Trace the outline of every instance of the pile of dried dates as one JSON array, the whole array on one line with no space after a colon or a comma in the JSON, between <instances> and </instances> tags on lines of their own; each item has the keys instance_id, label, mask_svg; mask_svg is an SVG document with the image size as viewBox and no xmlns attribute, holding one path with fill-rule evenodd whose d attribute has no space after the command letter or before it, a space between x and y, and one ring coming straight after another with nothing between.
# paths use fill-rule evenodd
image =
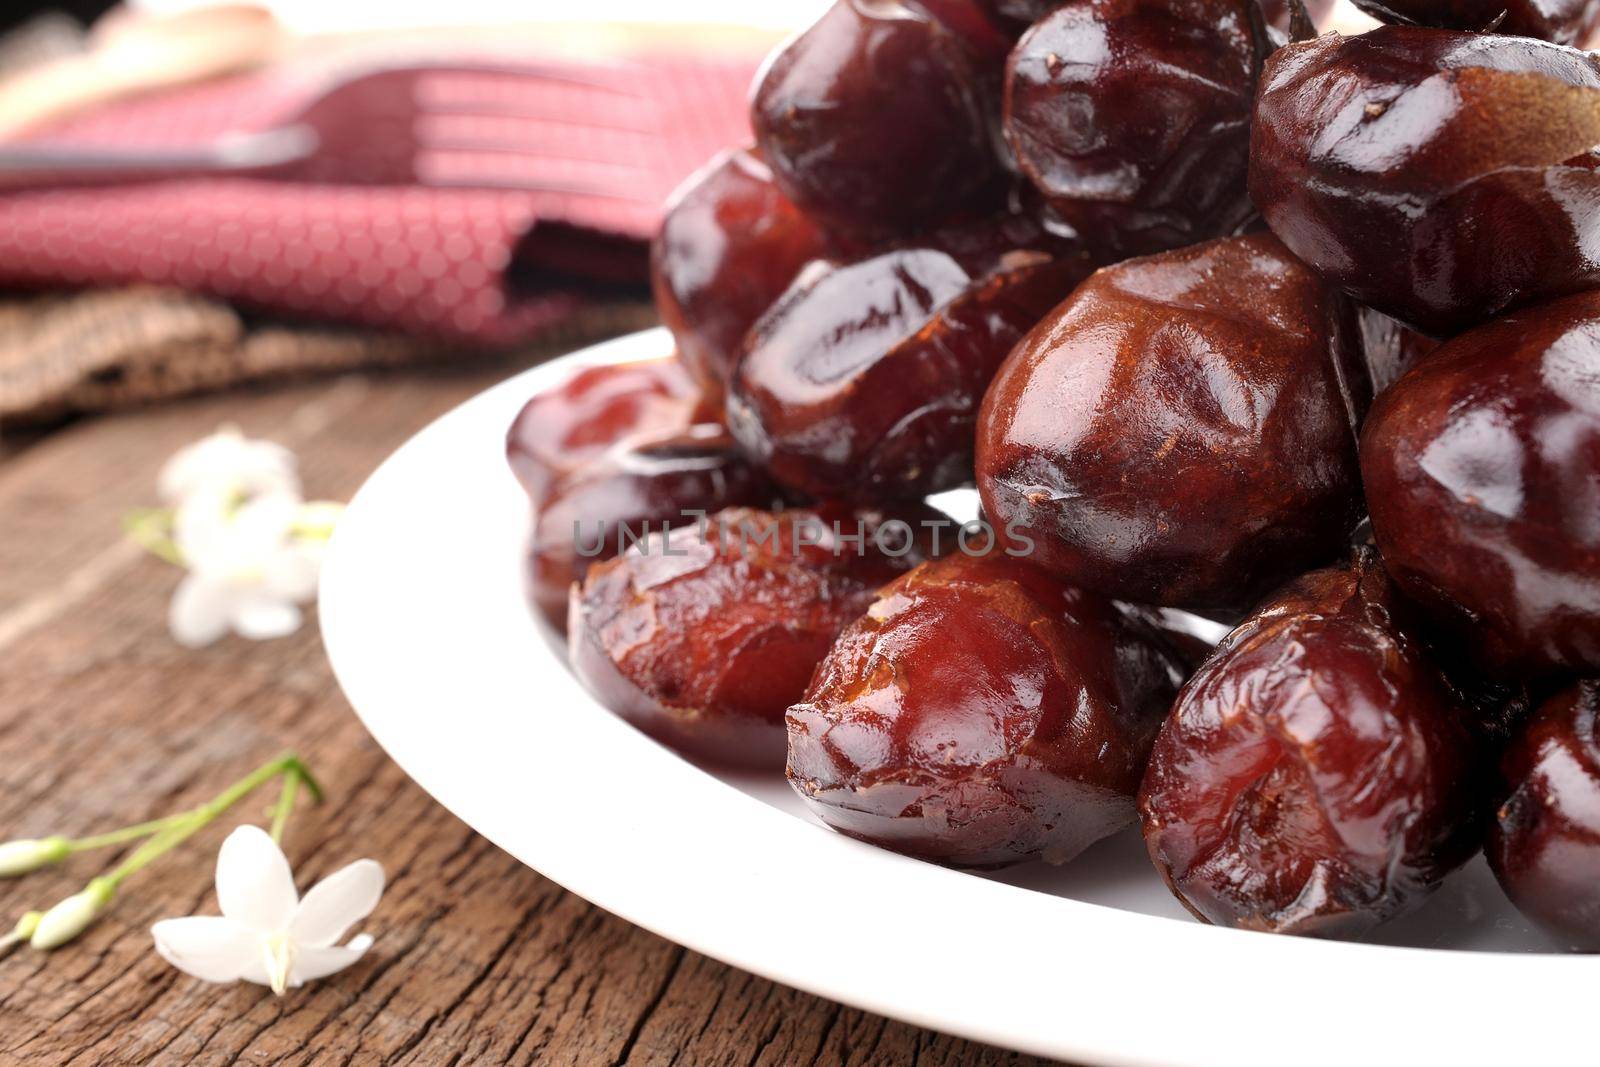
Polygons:
<instances>
[{"instance_id":1,"label":"pile of dried dates","mask_svg":"<svg viewBox=\"0 0 1600 1067\"><path fill-rule=\"evenodd\" d=\"M697 759L785 770L798 795L839 832L934 862L982 869L1034 858L1060 862L1137 821L1156 869L1187 908L1211 924L1350 938L1414 907L1481 848L1513 903L1565 946L1600 950L1600 57L1576 49L1600 24L1600 3L1361 1L1384 25L1353 36L1322 32L1298 0L840 0L766 64L751 95L754 142L715 157L674 196L653 251L655 300L677 344L673 358L592 368L531 400L509 435L511 461L534 503L530 593L569 644L573 669L607 707ZM929 494L976 485L982 521L960 526L927 504ZM1214 649L1178 625L1181 610L1233 627Z\"/></svg>"}]
</instances>

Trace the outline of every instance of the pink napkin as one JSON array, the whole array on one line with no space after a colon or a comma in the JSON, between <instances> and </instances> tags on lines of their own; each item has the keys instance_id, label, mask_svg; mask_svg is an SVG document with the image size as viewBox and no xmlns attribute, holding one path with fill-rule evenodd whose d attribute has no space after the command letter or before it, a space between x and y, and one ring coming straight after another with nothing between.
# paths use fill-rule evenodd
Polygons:
<instances>
[{"instance_id":1,"label":"pink napkin","mask_svg":"<svg viewBox=\"0 0 1600 1067\"><path fill-rule=\"evenodd\" d=\"M607 152L621 152L638 167L639 201L566 193L306 183L242 178L210 178L0 193L0 285L16 287L88 287L144 282L180 287L290 317L333 320L498 346L525 340L568 316L582 299L584 281L643 280L645 244L659 220L661 202L686 175L722 146L749 140L745 100L757 57L709 60L678 56L630 59L627 82L648 104L648 137L593 114L593 96L568 91L558 82L530 83L528 103L543 113L568 108L574 138L607 138ZM42 132L34 140L87 145L181 145L207 141L223 132L268 129L293 117L314 90L308 80L270 71L119 103ZM582 63L539 58L541 69L593 70Z\"/></svg>"}]
</instances>

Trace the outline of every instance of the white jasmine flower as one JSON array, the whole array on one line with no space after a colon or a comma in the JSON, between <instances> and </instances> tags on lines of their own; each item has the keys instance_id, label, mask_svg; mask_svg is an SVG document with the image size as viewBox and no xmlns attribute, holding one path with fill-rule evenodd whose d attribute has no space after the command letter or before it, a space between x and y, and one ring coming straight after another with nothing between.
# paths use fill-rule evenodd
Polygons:
<instances>
[{"instance_id":1,"label":"white jasmine flower","mask_svg":"<svg viewBox=\"0 0 1600 1067\"><path fill-rule=\"evenodd\" d=\"M236 498L281 493L298 496L301 492L293 454L285 448L272 442L246 439L237 427L225 426L216 433L182 449L166 463L159 475L160 494L168 504L180 504L198 492L213 491Z\"/></svg>"},{"instance_id":2,"label":"white jasmine flower","mask_svg":"<svg viewBox=\"0 0 1600 1067\"><path fill-rule=\"evenodd\" d=\"M272 838L257 826L241 826L226 839L217 858L216 889L222 916L199 916L162 920L151 929L159 954L182 971L206 981L230 983L242 980L269 986L279 995L308 981L331 975L358 961L374 941L363 933L342 946L335 943L376 907L385 885L382 867L371 859L358 860L322 880L301 899L296 893L288 861Z\"/></svg>"},{"instance_id":3,"label":"white jasmine flower","mask_svg":"<svg viewBox=\"0 0 1600 1067\"><path fill-rule=\"evenodd\" d=\"M209 644L232 630L245 637L259 640L287 635L299 628L303 617L298 605L314 597L321 561L320 545L301 541L293 535L302 504L297 496L285 493L265 493L234 507L213 492L205 491L188 499L176 512L174 539L178 554L189 572L177 589L169 610L169 626L176 640L192 648Z\"/></svg>"}]
</instances>

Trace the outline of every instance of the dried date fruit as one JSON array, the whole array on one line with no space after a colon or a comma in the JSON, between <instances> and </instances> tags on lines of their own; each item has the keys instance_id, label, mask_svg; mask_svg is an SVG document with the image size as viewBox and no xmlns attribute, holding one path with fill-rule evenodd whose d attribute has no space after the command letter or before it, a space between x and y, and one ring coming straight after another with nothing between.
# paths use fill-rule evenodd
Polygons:
<instances>
[{"instance_id":1,"label":"dried date fruit","mask_svg":"<svg viewBox=\"0 0 1600 1067\"><path fill-rule=\"evenodd\" d=\"M990 867L1038 856L1062 862L1134 819L1134 797L1149 748L1181 676L1179 666L1147 622L1100 597L1071 588L1023 562L993 553L986 556L950 555L920 567L885 588L822 661L804 698L788 711L788 779L822 820L843 833L915 856L958 866Z\"/></svg>"},{"instance_id":2,"label":"dried date fruit","mask_svg":"<svg viewBox=\"0 0 1600 1067\"><path fill-rule=\"evenodd\" d=\"M782 484L819 497L838 496L866 500L909 498L971 482L974 428L979 404L995 372L1014 344L1090 270L1087 260L1021 248L999 253L993 235L948 236L944 247L900 248L850 265L807 271L751 332L746 352L735 370L728 398L728 424L740 443Z\"/></svg>"},{"instance_id":3,"label":"dried date fruit","mask_svg":"<svg viewBox=\"0 0 1600 1067\"><path fill-rule=\"evenodd\" d=\"M1502 771L1510 792L1492 825L1486 850L1491 868L1517 908L1569 948L1600 952L1600 777L1600 681L1590 680L1576 683L1547 702L1502 759Z\"/></svg>"},{"instance_id":4,"label":"dried date fruit","mask_svg":"<svg viewBox=\"0 0 1600 1067\"><path fill-rule=\"evenodd\" d=\"M567 624L569 590L595 563L612 558L649 533L693 523L697 517L733 506L769 507L778 501L779 492L760 470L750 463L719 424L701 423L679 429L635 436L555 480L535 514L529 549L528 576L530 599L551 625L561 631Z\"/></svg>"},{"instance_id":5,"label":"dried date fruit","mask_svg":"<svg viewBox=\"0 0 1600 1067\"><path fill-rule=\"evenodd\" d=\"M1494 33L1530 37L1567 45L1584 46L1600 24L1600 4L1593 0L1353 0L1357 7L1380 21L1465 31L1482 31L1492 28Z\"/></svg>"},{"instance_id":6,"label":"dried date fruit","mask_svg":"<svg viewBox=\"0 0 1600 1067\"><path fill-rule=\"evenodd\" d=\"M1121 599L1205 611L1244 611L1281 581L1342 554L1362 512L1355 435L1367 398L1352 307L1269 234L1255 234L1133 260L1097 272L1016 347L986 395L979 418L976 478L990 521L1032 540L1032 559L1068 581Z\"/></svg>"},{"instance_id":7,"label":"dried date fruit","mask_svg":"<svg viewBox=\"0 0 1600 1067\"><path fill-rule=\"evenodd\" d=\"M1219 925L1290 934L1353 937L1415 906L1478 846L1484 760L1448 685L1417 644L1394 620L1396 594L1374 553L1360 554L1353 565L1314 572L1290 584L1232 632L1181 692L1152 752L1138 803L1150 857L1180 900L1198 917Z\"/></svg>"},{"instance_id":8,"label":"dried date fruit","mask_svg":"<svg viewBox=\"0 0 1600 1067\"><path fill-rule=\"evenodd\" d=\"M1600 58L1532 39L1385 25L1355 38L1331 34L1280 49L1268 60L1256 101L1251 147L1250 192L1275 234L1318 272L1362 301L1428 334L1446 337L1516 307L1600 285L1600 151Z\"/></svg>"},{"instance_id":9,"label":"dried date fruit","mask_svg":"<svg viewBox=\"0 0 1600 1067\"><path fill-rule=\"evenodd\" d=\"M709 394L720 397L747 330L785 290L804 264L834 253L825 233L779 191L766 164L751 149L733 149L719 155L687 181L672 197L652 249L652 277L656 306L664 324L672 331L685 364Z\"/></svg>"},{"instance_id":10,"label":"dried date fruit","mask_svg":"<svg viewBox=\"0 0 1600 1067\"><path fill-rule=\"evenodd\" d=\"M1453 339L1426 358L1379 398L1362 432L1362 468L1375 538L1397 583L1477 651L1486 663L1508 673L1600 671L1600 293L1585 293L1516 312Z\"/></svg>"},{"instance_id":11,"label":"dried date fruit","mask_svg":"<svg viewBox=\"0 0 1600 1067\"><path fill-rule=\"evenodd\" d=\"M877 237L906 233L987 200L1001 169L993 153L980 71L955 35L927 15L894 0L838 0L817 23L778 52L769 62L753 91L752 120L757 142L779 185L796 204L828 225L850 234Z\"/></svg>"},{"instance_id":12,"label":"dried date fruit","mask_svg":"<svg viewBox=\"0 0 1600 1067\"><path fill-rule=\"evenodd\" d=\"M1003 128L1022 171L1045 196L1054 214L1081 236L1096 255L1115 257L1155 252L1237 232L1255 214L1246 192L1251 106L1257 80L1272 45L1257 0L1074 0L1055 9L1024 34L1008 60Z\"/></svg>"},{"instance_id":13,"label":"dried date fruit","mask_svg":"<svg viewBox=\"0 0 1600 1067\"><path fill-rule=\"evenodd\" d=\"M604 705L645 732L685 752L722 763L770 768L783 764L785 710L802 696L813 671L841 630L872 603L876 589L932 555L930 523L948 520L930 508L912 506L889 511L828 504L776 513L738 508L718 512L706 521L653 536L613 560L594 566L571 600L569 647L573 670Z\"/></svg>"},{"instance_id":14,"label":"dried date fruit","mask_svg":"<svg viewBox=\"0 0 1600 1067\"><path fill-rule=\"evenodd\" d=\"M507 434L507 454L510 467L536 506L543 500L553 482L588 463L630 435L685 429L703 417L701 391L677 356L585 368L557 387L535 394L521 410Z\"/></svg>"}]
</instances>

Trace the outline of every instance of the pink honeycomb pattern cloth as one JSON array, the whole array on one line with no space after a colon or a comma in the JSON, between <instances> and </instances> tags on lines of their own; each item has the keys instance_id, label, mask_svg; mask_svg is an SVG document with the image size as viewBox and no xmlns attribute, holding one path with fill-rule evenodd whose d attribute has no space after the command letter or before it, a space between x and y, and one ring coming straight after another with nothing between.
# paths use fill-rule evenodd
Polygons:
<instances>
[{"instance_id":1,"label":"pink honeycomb pattern cloth","mask_svg":"<svg viewBox=\"0 0 1600 1067\"><path fill-rule=\"evenodd\" d=\"M756 60L631 59L627 77L648 105L649 137L607 149L635 153L640 202L566 193L409 186L339 185L241 178L213 178L17 191L0 195L0 286L20 288L94 287L142 282L174 286L287 317L338 321L498 347L527 339L569 316L581 299L582 281L638 277L641 245L658 223L660 203L681 180L717 149L749 139L745 98ZM310 81L270 73L245 76L109 106L40 134L55 143L177 145L206 141L224 132L270 128L292 117L308 98ZM536 108L585 106L558 83L530 83ZM521 268L574 281L524 292L510 280ZM599 116L591 136L616 141L616 129ZM585 113L572 113L573 128L585 136Z\"/></svg>"}]
</instances>

